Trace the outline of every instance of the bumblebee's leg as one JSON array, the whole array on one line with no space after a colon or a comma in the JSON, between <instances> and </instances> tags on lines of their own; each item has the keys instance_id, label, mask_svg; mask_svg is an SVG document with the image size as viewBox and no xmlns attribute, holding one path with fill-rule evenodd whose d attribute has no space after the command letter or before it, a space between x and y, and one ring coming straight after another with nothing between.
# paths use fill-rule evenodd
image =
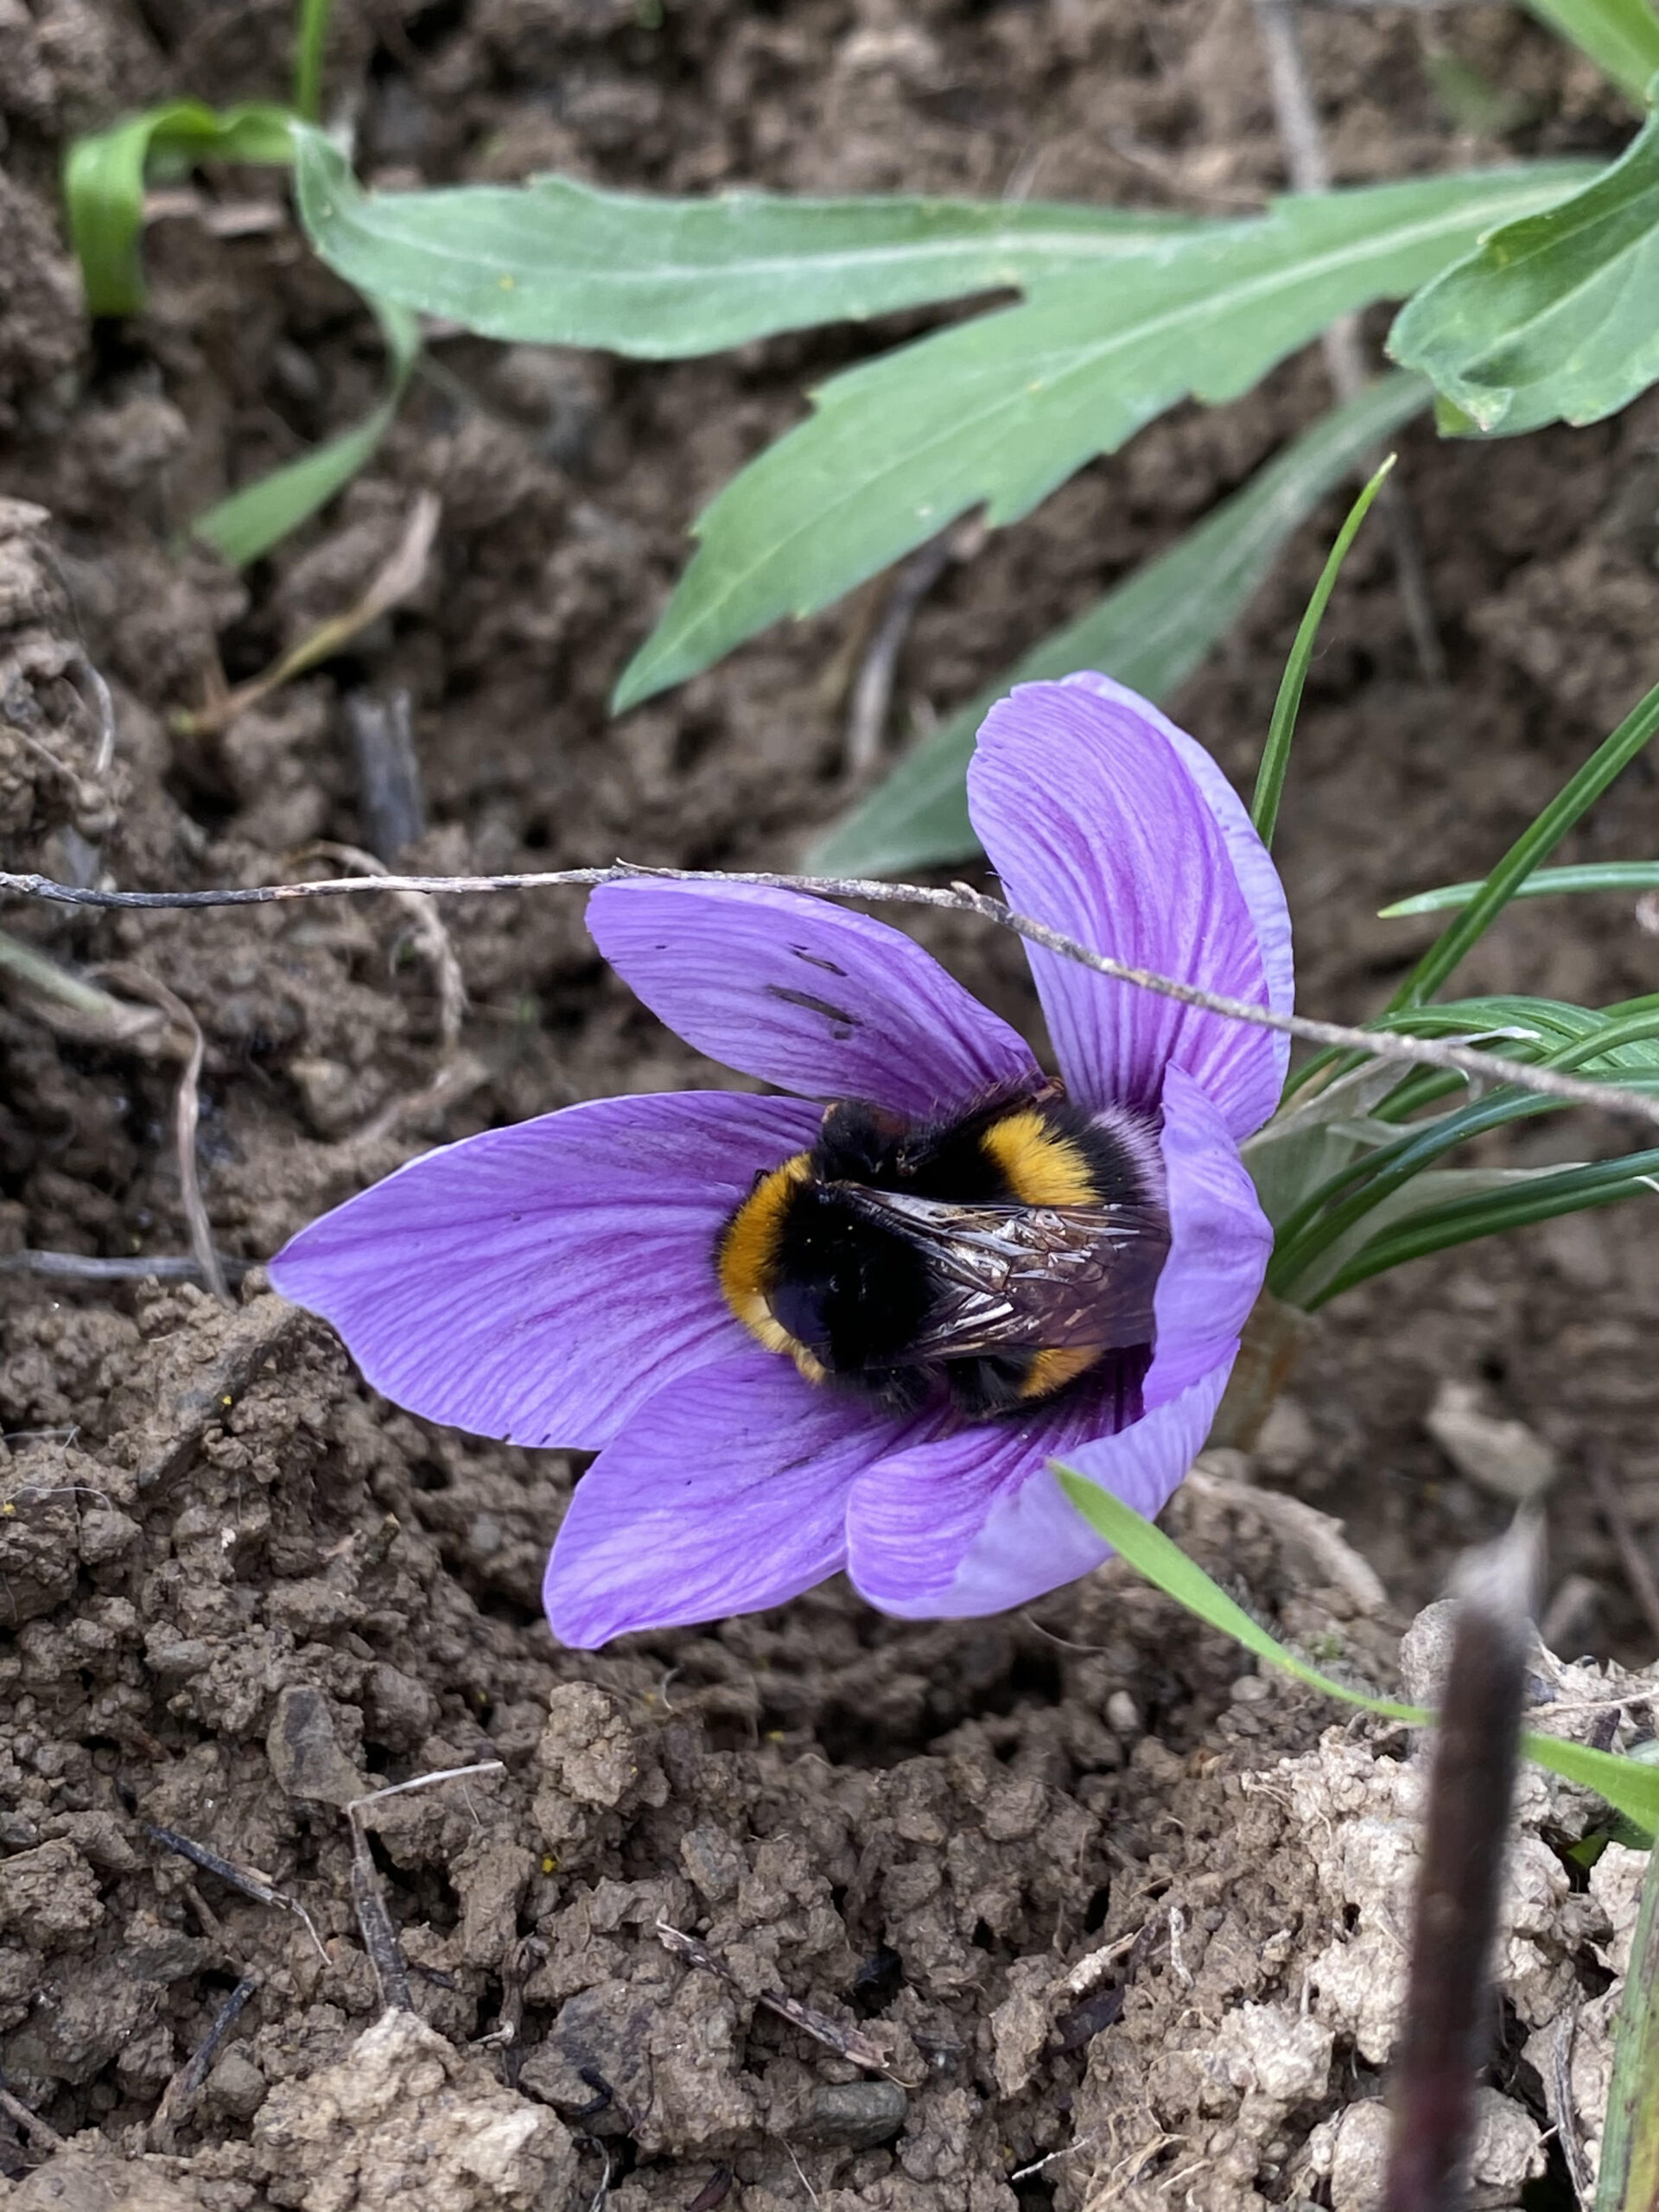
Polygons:
<instances>
[{"instance_id":1,"label":"bumblebee's leg","mask_svg":"<svg viewBox=\"0 0 1659 2212\"><path fill-rule=\"evenodd\" d=\"M1025 1394L1036 1355L1016 1351L948 1362L944 1370L950 1400L957 1410L971 1418L983 1417L1029 1402Z\"/></svg>"}]
</instances>

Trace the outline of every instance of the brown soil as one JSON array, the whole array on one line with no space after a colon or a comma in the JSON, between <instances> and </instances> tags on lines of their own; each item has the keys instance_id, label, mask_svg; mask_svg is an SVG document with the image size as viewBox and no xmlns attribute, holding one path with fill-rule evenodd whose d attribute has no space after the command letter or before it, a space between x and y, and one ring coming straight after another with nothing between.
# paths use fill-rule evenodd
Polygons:
<instances>
[{"instance_id":1,"label":"brown soil","mask_svg":"<svg viewBox=\"0 0 1659 2212\"><path fill-rule=\"evenodd\" d=\"M1331 2116L1376 2093L1375 2054L1339 2010L1273 2075L1257 2030L1296 2012L1306 1960L1352 1931L1353 1899L1314 1879L1306 1805L1249 1787L1330 1721L1116 1569L1007 1621L902 1626L830 1587L776 1615L569 1656L537 1613L539 1569L575 1466L430 1429L371 1398L328 1333L264 1294L256 1267L232 1312L178 1284L108 1289L0 1279L0 2075L8 2094L78 2147L67 2161L0 2108L0 2202L205 2207L588 2203L775 2206L1243 2205L1333 2190ZM838 713L869 598L780 632L614 726L603 700L675 575L695 508L871 334L837 330L669 368L442 340L375 466L329 516L242 580L170 543L181 520L372 404L380 369L369 321L285 226L225 238L185 212L150 226L147 314L88 337L63 252L53 179L67 137L163 90L231 99L283 85L287 8L39 0L0 11L0 429L11 505L0 509L0 860L141 887L272 879L308 840L364 840L342 700L409 690L431 826L405 857L425 868L786 862L838 807ZM330 69L372 175L513 178L543 167L661 189L1002 190L1222 210L1277 186L1281 164L1245 0L668 5L620 0L442 0L410 10L346 7ZM1311 683L1281 839L1307 1008L1350 1019L1374 1007L1427 931L1373 918L1387 896L1483 868L1655 674L1659 408L1482 450L1408 435L1402 461L1452 674L1444 693L1421 683L1381 543L1350 561ZM1649 1547L1659 1517L1654 1243L1635 1209L1582 1217L1384 1278L1332 1308L1251 1471L1343 1518L1395 1609L1233 1490L1185 1497L1177 1523L1202 1560L1284 1630L1389 1680L1395 1630L1506 1509L1455 1473L1422 1427L1441 1382L1473 1382L1558 1448L1550 1579L1581 1582L1572 1646L1635 1664L1651 1644L1586 1481L1599 1454ZM700 1069L601 969L568 895L448 907L472 1011L447 1061L429 963L390 906L100 918L10 906L4 927L72 966L125 962L179 995L206 1039L199 1161L217 1244L256 1263L308 1217L429 1144L590 1096L686 1084ZM947 707L1205 511L1325 401L1314 356L1224 413L1179 410L949 576L918 617L901 671L904 713ZM184 1252L163 1020L124 1040L18 986L0 1004L0 1251ZM1518 15L1308 10L1308 46L1343 179L1619 143L1618 103ZM437 547L417 597L217 740L174 735L169 716L255 671L359 589L426 487L443 502ZM1609 1001L1652 987L1654 943L1621 905L1520 909L1471 964L1470 984ZM1184 718L1246 779L1333 509L1179 702ZM353 1907L348 1799L395 1780L491 1758L505 1770L378 1805L363 1825L418 2014L346 2055L385 1998ZM1037 1020L1016 946L941 920L928 939L1014 1020ZM1628 773L1574 849L1612 857L1654 849L1653 778ZM754 1999L779 1992L877 2039L891 2078L849 2063ZM1505 93L1498 137L1441 105L1449 52ZM162 2095L245 1975L257 1984L199 2090ZM1548 2015L1515 1993L1498 2083L1542 2117L1519 2040ZM1510 1156L1535 1161L1621 1141L1565 1120L1535 1124ZM156 1840L186 1835L304 1910L257 1902ZM1601 1988L1585 1899L1548 1956ZM113 686L119 739L106 766L82 652ZM658 1920L706 1938L729 1981L666 1950ZM217 181L219 200L276 194L253 175ZM1190 2064L1193 2019L1226 2063Z\"/></svg>"}]
</instances>

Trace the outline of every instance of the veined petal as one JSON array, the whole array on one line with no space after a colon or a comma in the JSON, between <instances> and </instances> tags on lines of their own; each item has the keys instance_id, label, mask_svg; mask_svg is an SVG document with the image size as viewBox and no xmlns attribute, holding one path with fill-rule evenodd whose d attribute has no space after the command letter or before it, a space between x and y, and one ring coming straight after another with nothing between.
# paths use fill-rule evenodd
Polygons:
<instances>
[{"instance_id":1,"label":"veined petal","mask_svg":"<svg viewBox=\"0 0 1659 2212\"><path fill-rule=\"evenodd\" d=\"M860 1591L885 1610L908 1618L958 1618L996 1612L1028 1602L1094 1569L1110 1552L1065 1496L1046 1463L1058 1456L1150 1517L1161 1509L1203 1446L1233 1362L1230 1356L1174 1399L1117 1431L1085 1442L1072 1441L1058 1426L1047 1441L1033 1436L1023 1458L1009 1449L983 1465L976 1480L972 1445L984 1431L897 1455L877 1467L856 1486L849 1519L850 1571ZM930 1525L944 1521L942 1535L930 1539ZM949 1580L936 1579L949 1563Z\"/></svg>"},{"instance_id":2,"label":"veined petal","mask_svg":"<svg viewBox=\"0 0 1659 2212\"><path fill-rule=\"evenodd\" d=\"M1154 1291L1155 1351L1143 1390L1148 1408L1173 1400L1236 1354L1240 1333L1262 1287L1274 1239L1239 1150L1210 1093L1174 1065L1165 1073L1160 1141L1171 1231L1170 1250Z\"/></svg>"},{"instance_id":3,"label":"veined petal","mask_svg":"<svg viewBox=\"0 0 1659 2212\"><path fill-rule=\"evenodd\" d=\"M714 1255L720 1230L759 1173L810 1143L819 1116L799 1101L721 1093L688 1093L614 1098L580 1105L429 1153L301 1231L270 1264L277 1291L332 1321L374 1388L423 1417L524 1445L596 1448L608 1442L633 1409L678 1376L720 1358L747 1341L719 1293Z\"/></svg>"},{"instance_id":4,"label":"veined petal","mask_svg":"<svg viewBox=\"0 0 1659 2212\"><path fill-rule=\"evenodd\" d=\"M547 1567L543 1599L553 1632L566 1644L589 1649L629 1630L700 1622L777 1605L839 1570L844 1563L846 1497L860 1471L928 1418L880 1414L847 1395L806 1384L786 1359L753 1348L678 1379L642 1407L579 1483Z\"/></svg>"},{"instance_id":5,"label":"veined petal","mask_svg":"<svg viewBox=\"0 0 1659 2212\"><path fill-rule=\"evenodd\" d=\"M1287 1011L1290 995L1289 925L1275 870L1235 794L1201 747L1135 695L1096 675L1020 686L987 715L968 774L972 822L1013 905L1110 957L1228 995ZM1036 947L1027 947L1061 1071L1073 1094L1088 1103L1155 1104L1165 1066L1174 1061L1208 1090L1234 1136L1241 1139L1265 1122L1279 1099L1287 1052L1287 1039L1115 982Z\"/></svg>"},{"instance_id":6,"label":"veined petal","mask_svg":"<svg viewBox=\"0 0 1659 2212\"><path fill-rule=\"evenodd\" d=\"M886 925L801 894L756 887L642 881L601 887L588 902L588 925L606 959L667 1026L707 1056L806 1097L868 1099L917 1116L955 1109L994 1088L1036 1083L1036 1063L1018 1033L978 1002L913 940Z\"/></svg>"},{"instance_id":7,"label":"veined petal","mask_svg":"<svg viewBox=\"0 0 1659 2212\"><path fill-rule=\"evenodd\" d=\"M1106 1551L1045 1471L1051 1457L1070 1455L1092 1440L1139 1422L1142 1356L1125 1355L1103 1363L1100 1376L1056 1404L1037 1408L1027 1418L981 1424L935 1439L916 1439L875 1461L855 1484L848 1512L849 1571L862 1595L884 1610L906 1618L950 1618L1003 1610L1090 1571Z\"/></svg>"}]
</instances>

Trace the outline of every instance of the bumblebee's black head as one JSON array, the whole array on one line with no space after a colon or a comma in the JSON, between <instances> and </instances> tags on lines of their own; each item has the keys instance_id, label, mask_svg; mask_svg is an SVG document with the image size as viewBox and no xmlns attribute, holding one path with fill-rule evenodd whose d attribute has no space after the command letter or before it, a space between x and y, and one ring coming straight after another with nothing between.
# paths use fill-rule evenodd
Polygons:
<instances>
[{"instance_id":1,"label":"bumblebee's black head","mask_svg":"<svg viewBox=\"0 0 1659 2212\"><path fill-rule=\"evenodd\" d=\"M1034 1219L1042 1210L1065 1209L1088 1247L1112 1212L1155 1202L1147 1161L1157 1150L1149 1130L1115 1131L1051 1098L999 1097L950 1121L918 1123L861 1101L838 1102L827 1109L816 1145L761 1177L725 1227L716 1257L721 1289L733 1312L766 1348L789 1354L809 1381L836 1380L860 1388L889 1408L913 1408L943 1390L962 1411L981 1415L1051 1395L1093 1365L1106 1348L1125 1351L1150 1339L1150 1324L1124 1325L1126 1313L1149 1311L1150 1284L1164 1249L1155 1236L1144 1249L1140 1308L1126 1295L1095 1331L1091 1307L1082 1325L1063 1270L1057 1268L1049 1298L1039 1272L1026 1259L1017 1295L1020 1309L1006 1327L978 1328L971 1344L942 1333L941 1312L947 1308L938 1243L869 1199L876 1192L951 1210L950 1222L1000 1236L1010 1216ZM1065 1326L1047 1334L1042 1315L1064 1312Z\"/></svg>"}]
</instances>

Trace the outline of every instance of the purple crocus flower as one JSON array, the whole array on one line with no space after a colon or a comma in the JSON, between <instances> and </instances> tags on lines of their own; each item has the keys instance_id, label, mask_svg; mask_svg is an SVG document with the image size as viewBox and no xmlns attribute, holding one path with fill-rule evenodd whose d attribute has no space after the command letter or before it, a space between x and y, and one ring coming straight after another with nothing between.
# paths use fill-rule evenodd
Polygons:
<instances>
[{"instance_id":1,"label":"purple crocus flower","mask_svg":"<svg viewBox=\"0 0 1659 2212\"><path fill-rule=\"evenodd\" d=\"M902 1617L976 1616L1020 1605L1093 1568L1107 1554L1049 1471L1057 1456L1149 1516L1159 1510L1203 1446L1263 1276L1272 1239L1237 1147L1275 1108L1288 1040L1110 981L1066 959L1027 948L1069 1108L1141 1139L1169 1230L1147 1349L1103 1356L1055 1394L975 1418L940 1389L917 1406L814 1380L723 1295L718 1260L730 1223L759 1185L817 1141L825 1102L868 1101L895 1128L962 1114L986 1097L1053 1095L1026 1044L904 933L799 893L733 885L641 880L599 888L587 914L601 951L648 1007L702 1053L774 1085L782 1096L684 1091L584 1103L428 1154L305 1230L271 1263L276 1287L336 1325L375 1389L426 1418L523 1445L597 1451L560 1529L544 1583L549 1621L568 1645L776 1605L842 1568L872 1604ZM968 778L973 823L1014 906L1127 962L1283 1011L1292 1001L1291 931L1279 878L1240 801L1205 749L1139 696L1097 674L1020 686L986 718Z\"/></svg>"}]
</instances>

